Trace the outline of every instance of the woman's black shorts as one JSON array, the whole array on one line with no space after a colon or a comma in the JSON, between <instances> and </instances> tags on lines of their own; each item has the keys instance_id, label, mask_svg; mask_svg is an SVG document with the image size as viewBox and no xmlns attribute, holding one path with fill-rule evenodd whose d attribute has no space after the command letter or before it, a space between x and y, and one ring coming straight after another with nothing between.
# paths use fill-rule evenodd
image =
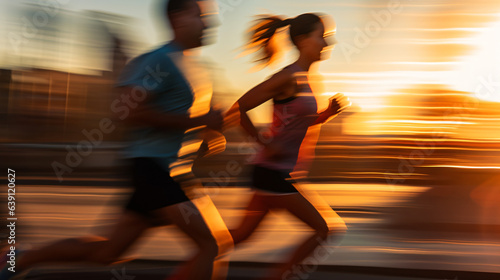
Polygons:
<instances>
[{"instance_id":1,"label":"woman's black shorts","mask_svg":"<svg viewBox=\"0 0 500 280\"><path fill-rule=\"evenodd\" d=\"M254 168L252 176L252 184L253 188L260 190L281 194L288 193L297 193L298 191L293 184L295 183L291 177L290 174L285 172L271 169L256 165Z\"/></svg>"}]
</instances>

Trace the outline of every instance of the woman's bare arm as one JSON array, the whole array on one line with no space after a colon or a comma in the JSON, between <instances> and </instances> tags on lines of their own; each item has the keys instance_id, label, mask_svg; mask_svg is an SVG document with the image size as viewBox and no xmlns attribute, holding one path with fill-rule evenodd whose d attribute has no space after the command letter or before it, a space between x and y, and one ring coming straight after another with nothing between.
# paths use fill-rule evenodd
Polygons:
<instances>
[{"instance_id":1,"label":"woman's bare arm","mask_svg":"<svg viewBox=\"0 0 500 280\"><path fill-rule=\"evenodd\" d=\"M247 133L258 142L262 144L259 138L258 132L254 125L248 116L247 112L257 107L275 97L284 91L283 90L293 84L293 73L285 68L284 70L276 74L269 79L258 85L249 91L240 98L228 113L229 114L236 112L238 112L240 116L240 124Z\"/></svg>"}]
</instances>

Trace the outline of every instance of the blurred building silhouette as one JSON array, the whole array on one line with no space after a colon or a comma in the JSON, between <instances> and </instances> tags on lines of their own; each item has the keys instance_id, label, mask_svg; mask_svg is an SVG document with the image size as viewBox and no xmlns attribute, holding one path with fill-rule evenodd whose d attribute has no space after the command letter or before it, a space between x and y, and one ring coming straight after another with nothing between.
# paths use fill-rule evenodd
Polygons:
<instances>
[{"instance_id":1,"label":"blurred building silhouette","mask_svg":"<svg viewBox=\"0 0 500 280\"><path fill-rule=\"evenodd\" d=\"M9 99L10 87L12 76L12 71L7 69L0 69L0 123L4 123L7 121L7 117L9 104Z\"/></svg>"},{"instance_id":2,"label":"blurred building silhouette","mask_svg":"<svg viewBox=\"0 0 500 280\"><path fill-rule=\"evenodd\" d=\"M2 136L1 141L18 143L75 142L82 140L81 130L97 128L101 119L112 118L111 103L116 98L113 87L115 80L128 59L126 48L128 41L125 37L130 19L123 16L91 11L81 12L74 12L63 10L56 10L48 14L43 25L31 26L32 35L27 36L25 26L11 23L11 30L23 39L16 47L14 55L9 57L8 64L12 66L12 70L1 71L0 94L1 103L0 115L9 114L10 125L7 135ZM24 4L13 12L14 16L20 16L24 19L36 19L36 14L43 10L39 4ZM120 130L106 137L105 141L115 141L120 139ZM13 73L11 79L9 73Z\"/></svg>"}]
</instances>

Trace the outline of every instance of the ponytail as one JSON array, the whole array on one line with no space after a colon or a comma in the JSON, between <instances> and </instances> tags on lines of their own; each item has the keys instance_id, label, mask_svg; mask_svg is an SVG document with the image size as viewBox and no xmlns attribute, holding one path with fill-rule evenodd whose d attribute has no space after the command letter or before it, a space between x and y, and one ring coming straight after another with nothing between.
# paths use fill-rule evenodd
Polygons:
<instances>
[{"instance_id":1,"label":"ponytail","mask_svg":"<svg viewBox=\"0 0 500 280\"><path fill-rule=\"evenodd\" d=\"M268 65L273 62L273 58L274 58L277 52L277 46L273 44L272 40L277 31L282 28L286 27L292 23L293 19L286 19L284 20L279 17L275 16L264 16L258 19L257 19L255 24L250 28L249 32L251 35L249 42L246 47L246 51L258 53L256 62L261 63Z\"/></svg>"},{"instance_id":2,"label":"ponytail","mask_svg":"<svg viewBox=\"0 0 500 280\"><path fill-rule=\"evenodd\" d=\"M257 19L254 25L249 29L250 39L245 49L245 54L252 53L257 53L257 58L255 62L261 63L267 66L273 62L280 46L273 42L273 38L278 30L285 27L290 26L289 31L290 38L293 44L297 45L297 38L302 35L310 34L316 27L319 23L324 24L319 14L306 13L290 19L283 19L277 16L264 15Z\"/></svg>"}]
</instances>

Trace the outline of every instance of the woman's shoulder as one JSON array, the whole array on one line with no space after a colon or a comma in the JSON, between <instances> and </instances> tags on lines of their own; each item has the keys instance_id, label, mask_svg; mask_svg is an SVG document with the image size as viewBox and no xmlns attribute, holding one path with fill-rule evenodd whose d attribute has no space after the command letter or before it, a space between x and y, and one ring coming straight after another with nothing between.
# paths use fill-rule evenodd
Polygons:
<instances>
[{"instance_id":1,"label":"woman's shoulder","mask_svg":"<svg viewBox=\"0 0 500 280\"><path fill-rule=\"evenodd\" d=\"M272 79L279 80L285 82L293 82L295 76L295 72L292 66L293 65L291 65L284 67L284 68L274 74L271 78Z\"/></svg>"}]
</instances>

